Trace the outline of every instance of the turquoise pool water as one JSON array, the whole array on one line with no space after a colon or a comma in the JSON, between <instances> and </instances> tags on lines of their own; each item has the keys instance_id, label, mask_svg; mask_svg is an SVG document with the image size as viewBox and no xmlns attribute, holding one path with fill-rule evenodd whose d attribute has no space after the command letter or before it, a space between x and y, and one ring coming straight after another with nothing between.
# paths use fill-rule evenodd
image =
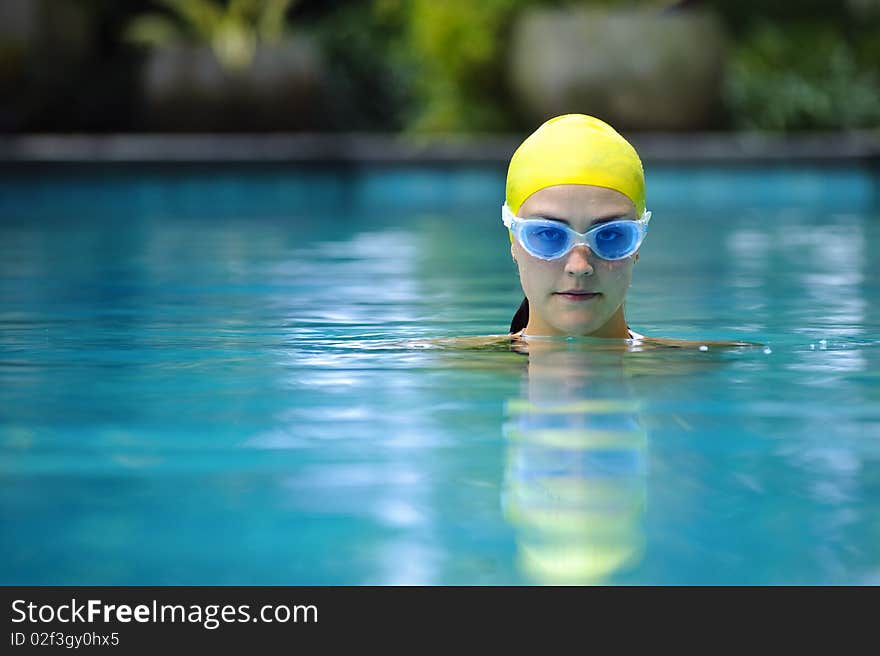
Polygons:
<instances>
[{"instance_id":1,"label":"turquoise pool water","mask_svg":"<svg viewBox=\"0 0 880 656\"><path fill-rule=\"evenodd\" d=\"M229 168L79 169L2 173L0 181L0 584L450 584L607 583L613 584L880 583L880 220L875 178L859 169L675 169L648 166L648 205L654 215L626 304L632 328L649 336L759 341L770 349L613 352L590 340L564 344L540 354L407 348L400 339L504 333L521 296L499 215L504 172L497 168L336 170Z\"/></svg>"}]
</instances>

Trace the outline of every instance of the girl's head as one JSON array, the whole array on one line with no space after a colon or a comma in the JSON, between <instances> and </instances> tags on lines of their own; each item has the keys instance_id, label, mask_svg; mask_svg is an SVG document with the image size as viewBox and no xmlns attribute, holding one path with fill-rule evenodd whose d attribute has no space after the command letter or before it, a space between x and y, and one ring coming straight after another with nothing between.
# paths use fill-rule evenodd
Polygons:
<instances>
[{"instance_id":1,"label":"girl's head","mask_svg":"<svg viewBox=\"0 0 880 656\"><path fill-rule=\"evenodd\" d=\"M645 211L645 185L641 161L632 146L606 123L587 115L569 114L550 119L524 141L512 157L508 171L504 215L510 229L511 253L518 265L521 284L526 297L511 326L511 333L525 327L526 335L589 335L599 337L628 337L623 304L650 214Z\"/></svg>"}]
</instances>

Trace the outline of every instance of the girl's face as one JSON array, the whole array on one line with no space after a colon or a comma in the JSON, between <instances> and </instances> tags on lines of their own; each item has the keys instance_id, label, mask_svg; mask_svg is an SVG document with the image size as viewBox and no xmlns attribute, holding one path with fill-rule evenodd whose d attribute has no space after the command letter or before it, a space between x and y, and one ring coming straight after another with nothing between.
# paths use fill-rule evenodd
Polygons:
<instances>
[{"instance_id":1,"label":"girl's face","mask_svg":"<svg viewBox=\"0 0 880 656\"><path fill-rule=\"evenodd\" d=\"M529 321L524 333L528 335L571 335L628 338L623 310L624 299L631 282L633 265L638 258L638 253L620 260L610 261L599 258L586 245L578 245L560 258L548 261L532 257L515 238L510 250L518 265L522 288L529 302ZM566 184L542 189L529 196L516 214L520 217L541 217L561 220L583 234L599 220L614 218L637 219L635 206L629 198L616 190L588 185ZM598 293L592 297L565 296L562 292L577 290Z\"/></svg>"}]
</instances>

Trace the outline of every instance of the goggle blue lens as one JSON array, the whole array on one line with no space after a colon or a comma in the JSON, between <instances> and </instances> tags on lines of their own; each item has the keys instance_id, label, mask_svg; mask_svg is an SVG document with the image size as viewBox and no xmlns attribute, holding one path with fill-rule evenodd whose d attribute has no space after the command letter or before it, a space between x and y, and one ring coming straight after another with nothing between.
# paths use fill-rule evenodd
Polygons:
<instances>
[{"instance_id":1,"label":"goggle blue lens","mask_svg":"<svg viewBox=\"0 0 880 656\"><path fill-rule=\"evenodd\" d=\"M616 221L600 227L590 234L588 238L590 247L600 258L613 260L626 257L634 252L638 245L641 233L639 226L634 221ZM536 256L548 259L560 257L570 250L574 239L570 230L541 222L523 222L520 232L520 238L525 248Z\"/></svg>"}]
</instances>

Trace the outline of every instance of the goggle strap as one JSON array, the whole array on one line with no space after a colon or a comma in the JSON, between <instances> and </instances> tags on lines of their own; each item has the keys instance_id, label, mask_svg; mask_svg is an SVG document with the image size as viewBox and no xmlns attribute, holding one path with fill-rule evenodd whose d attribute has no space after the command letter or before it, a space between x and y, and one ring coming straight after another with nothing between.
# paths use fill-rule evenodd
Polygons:
<instances>
[{"instance_id":1,"label":"goggle strap","mask_svg":"<svg viewBox=\"0 0 880 656\"><path fill-rule=\"evenodd\" d=\"M502 206L502 220L504 225L510 230L512 230L512 225L514 217L513 213L505 202Z\"/></svg>"}]
</instances>

